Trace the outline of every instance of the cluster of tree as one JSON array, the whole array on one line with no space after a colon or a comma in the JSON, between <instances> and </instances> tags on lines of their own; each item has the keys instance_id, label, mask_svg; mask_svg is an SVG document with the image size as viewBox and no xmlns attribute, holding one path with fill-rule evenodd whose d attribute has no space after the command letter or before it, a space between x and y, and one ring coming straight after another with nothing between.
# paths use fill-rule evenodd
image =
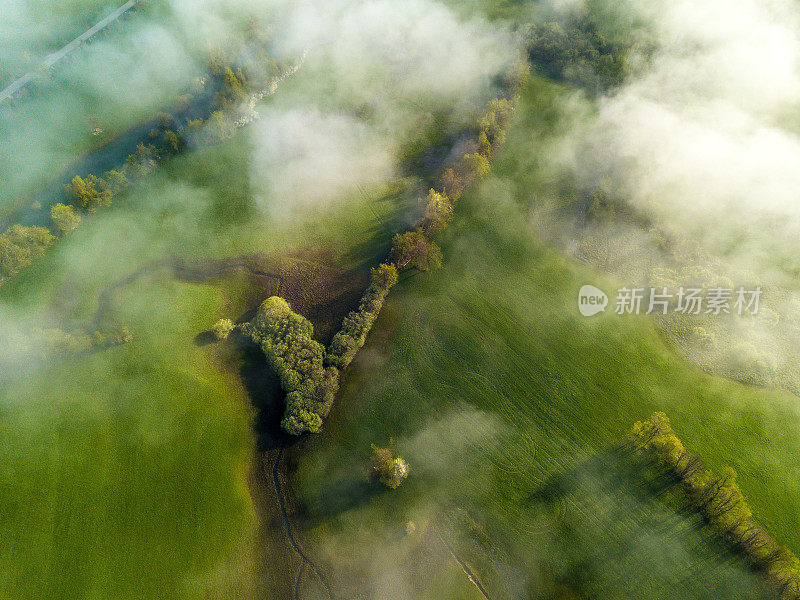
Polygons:
<instances>
[{"instance_id":1,"label":"cluster of tree","mask_svg":"<svg viewBox=\"0 0 800 600\"><path fill-rule=\"evenodd\" d=\"M426 197L419 200L424 205L423 216L415 229L396 235L393 240L392 258L398 269L415 268L424 271L432 270L441 266L442 252L431 238L444 230L453 216L455 204L464 190L489 172L493 156L505 140L508 125L514 113L514 103L506 98L498 98L491 101L477 128L476 137L467 141L463 154L443 172L441 179L442 192L431 189Z\"/></svg>"},{"instance_id":2,"label":"cluster of tree","mask_svg":"<svg viewBox=\"0 0 800 600\"><path fill-rule=\"evenodd\" d=\"M242 332L262 348L271 367L278 373L283 389L287 392L286 409L281 425L289 434L298 435L307 432L319 432L323 418L328 414L338 387L338 368L324 366L325 348L313 338L313 326L306 318L292 311L288 303L280 297L274 296L269 298L260 306L254 319L242 327Z\"/></svg>"},{"instance_id":3,"label":"cluster of tree","mask_svg":"<svg viewBox=\"0 0 800 600\"><path fill-rule=\"evenodd\" d=\"M236 70L235 74L230 66L214 63L211 70L212 77L215 78L217 90L213 109L227 111L236 110L245 101L248 96L248 84L247 79L241 67Z\"/></svg>"},{"instance_id":4,"label":"cluster of tree","mask_svg":"<svg viewBox=\"0 0 800 600\"><path fill-rule=\"evenodd\" d=\"M371 282L360 302L358 309L349 313L343 321L341 329L333 338L326 352L326 364L341 370L345 369L352 361L357 353L364 344L368 334L379 314L389 290L398 280L397 268L393 265L381 264L378 268L372 269L372 277Z\"/></svg>"},{"instance_id":5,"label":"cluster of tree","mask_svg":"<svg viewBox=\"0 0 800 600\"><path fill-rule=\"evenodd\" d=\"M4 233L0 234L0 277L9 278L17 274L45 252L54 242L55 238L47 228L35 226L26 226L15 224L8 228Z\"/></svg>"},{"instance_id":6,"label":"cluster of tree","mask_svg":"<svg viewBox=\"0 0 800 600\"><path fill-rule=\"evenodd\" d=\"M786 548L777 543L767 532L754 521L752 513L736 481L736 473L728 467L720 477L708 469L699 457L689 452L675 434L666 415L662 413L656 413L647 420L636 423L630 436L630 443L633 449L650 457L657 466L674 476L681 484L691 504L699 510L714 531L731 542L751 563L762 571L769 582L774 586L782 600L800 600L800 561Z\"/></svg>"},{"instance_id":7,"label":"cluster of tree","mask_svg":"<svg viewBox=\"0 0 800 600\"><path fill-rule=\"evenodd\" d=\"M630 44L611 40L598 30L597 25L587 16L577 16L566 19L562 22L548 22L530 25L527 34L527 48L530 62L546 76L555 80L567 82L581 87L593 93L612 88L621 84L626 74L627 56L630 49Z\"/></svg>"},{"instance_id":8,"label":"cluster of tree","mask_svg":"<svg viewBox=\"0 0 800 600\"><path fill-rule=\"evenodd\" d=\"M392 489L397 489L408 476L409 472L409 467L406 461L400 456L394 456L393 452L391 448L382 448L372 444L373 455L372 464L372 470L375 477L384 485Z\"/></svg>"},{"instance_id":9,"label":"cluster of tree","mask_svg":"<svg viewBox=\"0 0 800 600\"><path fill-rule=\"evenodd\" d=\"M185 142L184 137L181 132L182 127L178 126L178 121L173 115L161 112L155 117L156 127L150 130L149 137L158 150L160 155L165 157L175 155L181 152L185 147Z\"/></svg>"}]
</instances>

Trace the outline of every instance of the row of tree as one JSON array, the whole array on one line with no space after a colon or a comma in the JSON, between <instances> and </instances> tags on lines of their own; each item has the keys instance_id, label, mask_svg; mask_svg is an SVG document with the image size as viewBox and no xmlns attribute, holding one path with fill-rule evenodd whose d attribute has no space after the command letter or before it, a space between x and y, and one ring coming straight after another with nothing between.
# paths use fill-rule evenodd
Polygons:
<instances>
[{"instance_id":1,"label":"row of tree","mask_svg":"<svg viewBox=\"0 0 800 600\"><path fill-rule=\"evenodd\" d=\"M327 350L326 357L326 364L341 370L345 369L352 361L357 353L363 346L370 331L382 308L385 299L390 289L398 281L398 275L396 267L390 264L382 264L377 268L372 270L372 277L371 282L360 302L358 309L349 313L343 321L340 331L335 334Z\"/></svg>"},{"instance_id":2,"label":"row of tree","mask_svg":"<svg viewBox=\"0 0 800 600\"><path fill-rule=\"evenodd\" d=\"M420 199L423 209L422 216L414 229L395 236L393 240L392 259L398 270L414 268L424 271L432 270L441 266L442 260L441 250L432 238L446 229L454 214L454 207L464 190L489 172L495 152L505 141L507 127L514 113L514 102L505 98L498 98L491 101L478 126L475 137L467 141L464 152L441 176L441 191L431 189L426 197ZM514 99L523 80L521 76L514 90Z\"/></svg>"},{"instance_id":3,"label":"row of tree","mask_svg":"<svg viewBox=\"0 0 800 600\"><path fill-rule=\"evenodd\" d=\"M13 225L0 235L0 283L14 276L43 254L57 239L71 233L81 222L81 213L91 213L112 203L113 198L134 182L150 174L161 161L179 154L192 143L218 143L233 136L239 107L252 91L254 85L261 85L280 70L274 60L268 58L264 40L258 40L256 32L251 32L244 55L257 57L265 63L259 68L252 66L254 82L250 82L243 68L229 66L236 62L231 52L228 56L212 56L208 63L209 85L216 92L211 114L207 120L198 119L182 122L169 113L159 113L154 119L154 127L149 131L149 143L140 143L119 168L107 171L101 175L89 174L84 177L76 176L65 186L66 201L53 206L50 213L51 227ZM188 106L191 96L183 102Z\"/></svg>"},{"instance_id":4,"label":"row of tree","mask_svg":"<svg viewBox=\"0 0 800 600\"><path fill-rule=\"evenodd\" d=\"M727 467L721 476L710 471L698 456L687 451L672 429L668 417L663 413L656 413L647 420L635 424L630 436L630 445L635 451L646 455L653 460L658 467L668 472L680 482L690 502L705 518L712 529L733 544L753 565L761 570L770 584L776 589L781 600L800 600L800 561L786 548L777 543L765 530L754 521L752 513L736 481L736 472Z\"/></svg>"},{"instance_id":5,"label":"row of tree","mask_svg":"<svg viewBox=\"0 0 800 600\"><path fill-rule=\"evenodd\" d=\"M390 264L383 264L372 270L371 282L361 299L358 308L347 315L327 350L313 339L313 326L308 320L293 311L286 301L278 297L270 297L260 307L254 320L241 326L242 333L261 347L269 363L277 372L287 396L282 426L288 433L297 435L307 432L318 432L329 411L338 388L340 372L349 366L365 342L391 288L398 281L398 271L407 268L428 270L441 266L442 254L431 238L444 230L453 217L455 202L469 185L488 173L495 152L505 139L505 133L514 111L514 103L503 98L492 100L476 128L475 137L468 142L464 152L442 175L442 192L432 189L420 202L424 205L421 218L413 230L394 236ZM383 460L382 473L388 484L401 481L407 473L407 465L393 460ZM511 96L516 98L527 71L521 71L506 84ZM226 82L238 81L238 77L229 71L223 71ZM226 322L224 331L214 332L218 340L226 337L230 330Z\"/></svg>"}]
</instances>

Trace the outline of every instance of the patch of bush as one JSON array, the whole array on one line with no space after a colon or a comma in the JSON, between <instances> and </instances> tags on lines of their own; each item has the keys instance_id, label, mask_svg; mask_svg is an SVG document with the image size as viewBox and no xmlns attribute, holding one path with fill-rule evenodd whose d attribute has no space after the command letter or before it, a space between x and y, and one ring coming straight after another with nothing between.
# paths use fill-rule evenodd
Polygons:
<instances>
[{"instance_id":1,"label":"patch of bush","mask_svg":"<svg viewBox=\"0 0 800 600\"><path fill-rule=\"evenodd\" d=\"M372 444L373 455L372 466L373 472L380 482L391 489L397 489L408 476L409 472L409 467L407 462L400 456L394 456L391 448L381 448Z\"/></svg>"},{"instance_id":2,"label":"patch of bush","mask_svg":"<svg viewBox=\"0 0 800 600\"><path fill-rule=\"evenodd\" d=\"M222 318L211 328L212 333L213 333L217 340L224 340L228 338L231 332L235 329L235 325L232 320L226 318Z\"/></svg>"},{"instance_id":3,"label":"patch of bush","mask_svg":"<svg viewBox=\"0 0 800 600\"><path fill-rule=\"evenodd\" d=\"M16 274L29 265L35 259L44 254L47 249L53 244L55 238L48 229L36 226L25 226L17 224L8 228L0 237L0 276L8 278Z\"/></svg>"},{"instance_id":4,"label":"patch of bush","mask_svg":"<svg viewBox=\"0 0 800 600\"><path fill-rule=\"evenodd\" d=\"M338 387L339 371L334 367L324 365L325 348L313 338L313 326L308 320L293 311L286 300L273 295L260 306L254 319L242 328L243 332L262 348L270 365L277 372L286 395L287 404L281 426L290 434L297 435L307 432L319 432L324 417L328 414Z\"/></svg>"},{"instance_id":5,"label":"patch of bush","mask_svg":"<svg viewBox=\"0 0 800 600\"><path fill-rule=\"evenodd\" d=\"M625 77L629 45L616 42L611 40L598 30L597 26L588 17L577 17L562 22L548 22L530 26L527 35L528 39L527 48L531 63L546 76L557 81L563 81L583 88L590 92L595 93L620 85Z\"/></svg>"}]
</instances>

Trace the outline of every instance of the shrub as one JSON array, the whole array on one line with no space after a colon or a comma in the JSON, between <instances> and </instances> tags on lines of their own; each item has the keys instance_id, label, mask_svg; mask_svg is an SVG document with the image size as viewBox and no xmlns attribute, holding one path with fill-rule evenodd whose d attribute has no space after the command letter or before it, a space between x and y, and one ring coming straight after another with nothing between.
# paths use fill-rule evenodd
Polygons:
<instances>
[{"instance_id":1,"label":"shrub","mask_svg":"<svg viewBox=\"0 0 800 600\"><path fill-rule=\"evenodd\" d=\"M133 333L126 327L118 327L120 328L102 329L95 330L92 334L91 339L92 346L96 348L107 348L128 343L134 340Z\"/></svg>"},{"instance_id":2,"label":"shrub","mask_svg":"<svg viewBox=\"0 0 800 600\"><path fill-rule=\"evenodd\" d=\"M218 340L223 340L227 339L232 331L234 330L235 326L232 320L225 318L218 321L211 329L212 332Z\"/></svg>"},{"instance_id":3,"label":"shrub","mask_svg":"<svg viewBox=\"0 0 800 600\"><path fill-rule=\"evenodd\" d=\"M0 276L11 277L26 267L36 258L44 254L48 247L56 240L47 228L32 226L28 227L17 224L12 226L0 235Z\"/></svg>"},{"instance_id":4,"label":"shrub","mask_svg":"<svg viewBox=\"0 0 800 600\"><path fill-rule=\"evenodd\" d=\"M121 171L113 169L104 173L103 178L109 191L111 192L112 196L118 193L129 184L129 182L125 174Z\"/></svg>"},{"instance_id":5,"label":"shrub","mask_svg":"<svg viewBox=\"0 0 800 600\"><path fill-rule=\"evenodd\" d=\"M124 170L124 174L127 179L137 179L145 176L152 172L156 166L158 158L155 148L151 145L146 145L139 143L135 152L126 158Z\"/></svg>"},{"instance_id":6,"label":"shrub","mask_svg":"<svg viewBox=\"0 0 800 600\"><path fill-rule=\"evenodd\" d=\"M373 444L373 472L382 484L392 489L397 489L408 476L409 472L409 467L406 461L401 457L393 455L391 448L381 448Z\"/></svg>"}]
</instances>

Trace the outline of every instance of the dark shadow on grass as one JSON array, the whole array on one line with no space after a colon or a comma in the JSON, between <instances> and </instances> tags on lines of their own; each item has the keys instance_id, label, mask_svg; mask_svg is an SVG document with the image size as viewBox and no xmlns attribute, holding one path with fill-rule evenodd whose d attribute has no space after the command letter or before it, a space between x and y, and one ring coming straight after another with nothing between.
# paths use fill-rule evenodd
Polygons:
<instances>
[{"instance_id":1,"label":"dark shadow on grass","mask_svg":"<svg viewBox=\"0 0 800 600\"><path fill-rule=\"evenodd\" d=\"M212 331L208 330L201 332L195 336L194 341L195 345L200 346L205 346L217 341L216 335Z\"/></svg>"},{"instance_id":2,"label":"dark shadow on grass","mask_svg":"<svg viewBox=\"0 0 800 600\"><path fill-rule=\"evenodd\" d=\"M280 425L285 406L285 393L282 389L277 374L270 368L262 351L237 332L231 335L231 341L236 344L241 356L240 376L253 406L256 410L254 426L258 451L263 452L291 445L299 438L285 434Z\"/></svg>"},{"instance_id":3,"label":"dark shadow on grass","mask_svg":"<svg viewBox=\"0 0 800 600\"><path fill-rule=\"evenodd\" d=\"M699 534L705 545L704 556L721 564L734 564L754 572L753 566L731 545L729 540L721 536L708 526L708 521L690 502L677 478L659 467L647 456L632 451L626 447L615 447L605 452L598 453L578 462L566 471L554 474L527 497L530 508L556 505L560 501L568 501L575 506L590 504L592 496L599 494L612 502L619 500L633 507L643 507L645 520L640 532L632 531L627 538L617 539L617 550L607 550L621 559L625 553L635 550L638 536L646 534L652 526L675 525L679 522ZM577 590L591 579L591 566L578 561L571 567L568 585ZM568 536L573 526L566 522L562 524L562 532Z\"/></svg>"}]
</instances>

